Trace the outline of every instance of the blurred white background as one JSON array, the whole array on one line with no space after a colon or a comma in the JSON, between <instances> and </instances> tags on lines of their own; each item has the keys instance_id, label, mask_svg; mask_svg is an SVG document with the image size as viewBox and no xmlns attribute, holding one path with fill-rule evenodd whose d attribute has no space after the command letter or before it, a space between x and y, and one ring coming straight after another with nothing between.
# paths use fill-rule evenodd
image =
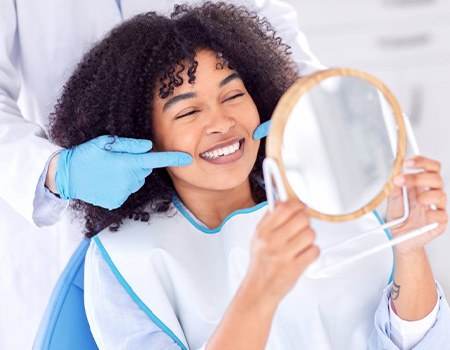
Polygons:
<instances>
[{"instance_id":1,"label":"blurred white background","mask_svg":"<svg viewBox=\"0 0 450 350\"><path fill-rule=\"evenodd\" d=\"M298 15L300 28L307 36L312 51L322 63L330 67L348 67L361 69L374 75L383 81L392 91L399 101L403 110L409 117L412 123L421 153L441 161L448 194L450 190L450 0L285 0L296 8ZM450 299L450 228L446 233L434 241L427 247L436 277L441 283L445 291L447 299Z\"/></svg>"}]
</instances>

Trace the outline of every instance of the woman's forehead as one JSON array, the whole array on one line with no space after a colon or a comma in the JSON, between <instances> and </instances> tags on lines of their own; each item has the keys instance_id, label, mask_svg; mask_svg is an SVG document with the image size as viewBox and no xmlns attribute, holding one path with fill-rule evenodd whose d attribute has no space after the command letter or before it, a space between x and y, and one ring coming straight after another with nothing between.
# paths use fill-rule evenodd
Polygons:
<instances>
[{"instance_id":1,"label":"woman's forehead","mask_svg":"<svg viewBox=\"0 0 450 350\"><path fill-rule=\"evenodd\" d=\"M195 58L195 62L181 61L181 63L174 67L174 72L172 76L166 76L165 79L160 80L165 86L169 86L171 82L174 86L174 90L170 95L182 91L195 89L195 85L207 83L207 85L216 81L220 82L224 78L237 71L228 66L227 61L222 56L222 55L209 49L203 49L196 52ZM156 96L161 97L159 89L157 86ZM177 83L174 83L173 79L177 79Z\"/></svg>"},{"instance_id":2,"label":"woman's forehead","mask_svg":"<svg viewBox=\"0 0 450 350\"><path fill-rule=\"evenodd\" d=\"M229 68L225 60L217 53L213 51L209 50L202 50L197 52L195 59L198 64L196 70L196 76L200 75L209 74L207 75L214 74L218 76L222 74L226 75L235 70Z\"/></svg>"}]
</instances>

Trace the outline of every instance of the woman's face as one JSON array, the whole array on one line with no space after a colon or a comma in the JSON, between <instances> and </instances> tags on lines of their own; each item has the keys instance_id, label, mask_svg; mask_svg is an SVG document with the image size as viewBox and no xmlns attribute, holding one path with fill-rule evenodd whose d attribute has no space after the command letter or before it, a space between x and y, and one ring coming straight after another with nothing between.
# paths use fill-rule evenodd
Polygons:
<instances>
[{"instance_id":1,"label":"woman's face","mask_svg":"<svg viewBox=\"0 0 450 350\"><path fill-rule=\"evenodd\" d=\"M260 142L253 139L253 132L260 122L257 108L236 71L227 68L213 51L203 50L197 53L196 60L198 64L195 83L189 85L186 69L183 73L183 84L175 89L173 94L163 100L155 93L153 100L154 151L182 151L190 154L193 159L192 165L167 168L176 189L185 188L217 191L234 189L248 181L248 177L255 162Z\"/></svg>"}]
</instances>

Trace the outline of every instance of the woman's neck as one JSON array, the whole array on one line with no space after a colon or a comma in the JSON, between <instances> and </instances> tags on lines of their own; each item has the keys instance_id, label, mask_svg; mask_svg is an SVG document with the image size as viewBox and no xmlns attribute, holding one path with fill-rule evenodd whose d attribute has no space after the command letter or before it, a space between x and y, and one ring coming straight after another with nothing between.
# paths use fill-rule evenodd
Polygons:
<instances>
[{"instance_id":1,"label":"woman's neck","mask_svg":"<svg viewBox=\"0 0 450 350\"><path fill-rule=\"evenodd\" d=\"M249 180L235 188L228 190L206 190L198 188L193 189L192 187L186 188L180 183L176 188L178 195L186 207L192 212L194 216L202 222L209 228L216 228L222 223L224 219L234 211L240 209L251 207L256 204L252 197Z\"/></svg>"}]
</instances>

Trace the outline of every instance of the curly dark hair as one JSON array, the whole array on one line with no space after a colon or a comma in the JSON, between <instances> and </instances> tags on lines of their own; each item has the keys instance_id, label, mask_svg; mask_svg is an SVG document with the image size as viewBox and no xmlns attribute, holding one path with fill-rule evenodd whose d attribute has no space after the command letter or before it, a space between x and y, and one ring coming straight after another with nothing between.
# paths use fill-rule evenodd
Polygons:
<instances>
[{"instance_id":1,"label":"curly dark hair","mask_svg":"<svg viewBox=\"0 0 450 350\"><path fill-rule=\"evenodd\" d=\"M49 136L52 141L65 148L71 148L101 135L108 135L144 139L153 139L152 116L152 97L157 90L160 97L165 98L173 93L175 88L184 83L180 73L187 69L190 84L194 84L197 63L195 57L198 49L209 49L218 54L229 67L237 70L256 105L262 122L269 120L280 97L298 78L298 73L290 57L289 46L283 44L269 23L246 9L222 2L218 3L206 3L200 6L176 5L170 17L165 17L152 12L138 15L116 27L86 54L66 84L50 118ZM106 226L116 231L125 217L148 221L152 213L143 211L144 206L152 212L167 212L175 191L168 173L163 169L155 169L147 178L143 187L129 197L121 207L111 211L79 200L72 201L71 207L84 215L86 236L91 237ZM266 150L262 141L250 178L252 194L256 202L265 201L265 193L257 183L262 177L262 161Z\"/></svg>"}]
</instances>

